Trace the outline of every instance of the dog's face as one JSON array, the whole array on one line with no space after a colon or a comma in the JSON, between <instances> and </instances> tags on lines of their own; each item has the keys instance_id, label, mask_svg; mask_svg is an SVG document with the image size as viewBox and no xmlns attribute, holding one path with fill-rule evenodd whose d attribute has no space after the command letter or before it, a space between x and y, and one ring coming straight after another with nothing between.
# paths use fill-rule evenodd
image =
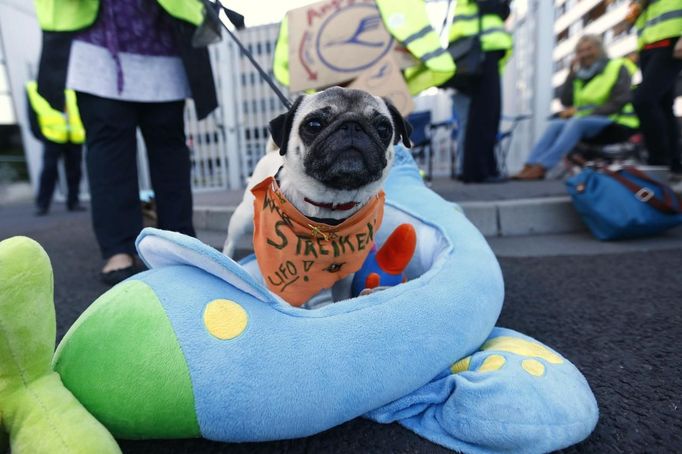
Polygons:
<instances>
[{"instance_id":1,"label":"dog's face","mask_svg":"<svg viewBox=\"0 0 682 454\"><path fill-rule=\"evenodd\" d=\"M409 147L409 126L394 106L384 100L363 91L334 87L315 94L299 97L289 111L271 121L270 128L272 136L285 160L285 167L298 179L303 179L316 192L368 190L377 192L386 176L394 157L393 145L401 141Z\"/></svg>"}]
</instances>

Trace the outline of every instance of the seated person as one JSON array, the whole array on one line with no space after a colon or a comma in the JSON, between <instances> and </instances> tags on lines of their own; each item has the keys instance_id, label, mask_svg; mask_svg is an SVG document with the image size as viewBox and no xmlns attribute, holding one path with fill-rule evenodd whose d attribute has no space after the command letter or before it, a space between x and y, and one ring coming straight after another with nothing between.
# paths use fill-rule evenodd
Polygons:
<instances>
[{"instance_id":1,"label":"seated person","mask_svg":"<svg viewBox=\"0 0 682 454\"><path fill-rule=\"evenodd\" d=\"M582 140L594 137L610 125L615 124L634 129L638 127L638 121L631 104L631 77L636 69L634 63L626 59L608 59L601 38L595 35L584 35L577 43L575 57L566 80L561 89L560 101L565 108L549 121L546 131L534 147L527 162L522 170L512 178L519 180L536 180L543 179L546 172L552 168Z\"/></svg>"}]
</instances>

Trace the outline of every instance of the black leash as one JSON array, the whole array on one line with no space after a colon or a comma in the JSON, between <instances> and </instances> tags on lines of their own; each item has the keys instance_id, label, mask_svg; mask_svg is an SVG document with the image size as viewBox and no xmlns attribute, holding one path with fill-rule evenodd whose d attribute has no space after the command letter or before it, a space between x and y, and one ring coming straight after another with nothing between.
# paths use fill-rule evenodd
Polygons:
<instances>
[{"instance_id":1,"label":"black leash","mask_svg":"<svg viewBox=\"0 0 682 454\"><path fill-rule=\"evenodd\" d=\"M256 69L263 80L267 83L287 109L291 109L292 103L277 86L271 77L263 69L254 58L252 54L241 42L229 28L227 21L231 22L238 30L244 28L243 16L223 6L220 0L202 0L204 4L206 15L206 21L210 24L199 28L210 28L212 24L220 23L227 32L231 38L238 46L240 50L249 60ZM219 34L219 29L212 28L211 31Z\"/></svg>"}]
</instances>

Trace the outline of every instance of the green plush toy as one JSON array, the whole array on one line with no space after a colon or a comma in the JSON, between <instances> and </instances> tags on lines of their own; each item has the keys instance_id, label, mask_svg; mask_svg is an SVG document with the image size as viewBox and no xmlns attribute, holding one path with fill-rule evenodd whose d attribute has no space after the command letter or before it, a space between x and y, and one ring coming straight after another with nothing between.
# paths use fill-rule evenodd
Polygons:
<instances>
[{"instance_id":1,"label":"green plush toy","mask_svg":"<svg viewBox=\"0 0 682 454\"><path fill-rule=\"evenodd\" d=\"M71 453L121 453L120 449L112 436L78 401L63 385L59 375L53 371L51 364L55 348L56 326L53 298L53 274L48 256L39 244L27 237L14 237L0 242L0 359L0 452L6 452L9 445L12 454Z\"/></svg>"}]
</instances>

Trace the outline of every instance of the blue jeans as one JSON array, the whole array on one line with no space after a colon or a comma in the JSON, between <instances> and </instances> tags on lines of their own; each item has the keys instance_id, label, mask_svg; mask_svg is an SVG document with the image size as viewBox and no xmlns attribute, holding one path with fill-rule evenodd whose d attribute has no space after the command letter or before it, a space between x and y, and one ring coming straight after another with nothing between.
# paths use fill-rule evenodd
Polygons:
<instances>
[{"instance_id":1,"label":"blue jeans","mask_svg":"<svg viewBox=\"0 0 682 454\"><path fill-rule=\"evenodd\" d=\"M592 138L613 122L612 120L604 116L587 116L583 117L574 117L570 119L551 119L543 135L534 147L527 161L530 164L539 164L548 170L552 168L584 138Z\"/></svg>"}]
</instances>

